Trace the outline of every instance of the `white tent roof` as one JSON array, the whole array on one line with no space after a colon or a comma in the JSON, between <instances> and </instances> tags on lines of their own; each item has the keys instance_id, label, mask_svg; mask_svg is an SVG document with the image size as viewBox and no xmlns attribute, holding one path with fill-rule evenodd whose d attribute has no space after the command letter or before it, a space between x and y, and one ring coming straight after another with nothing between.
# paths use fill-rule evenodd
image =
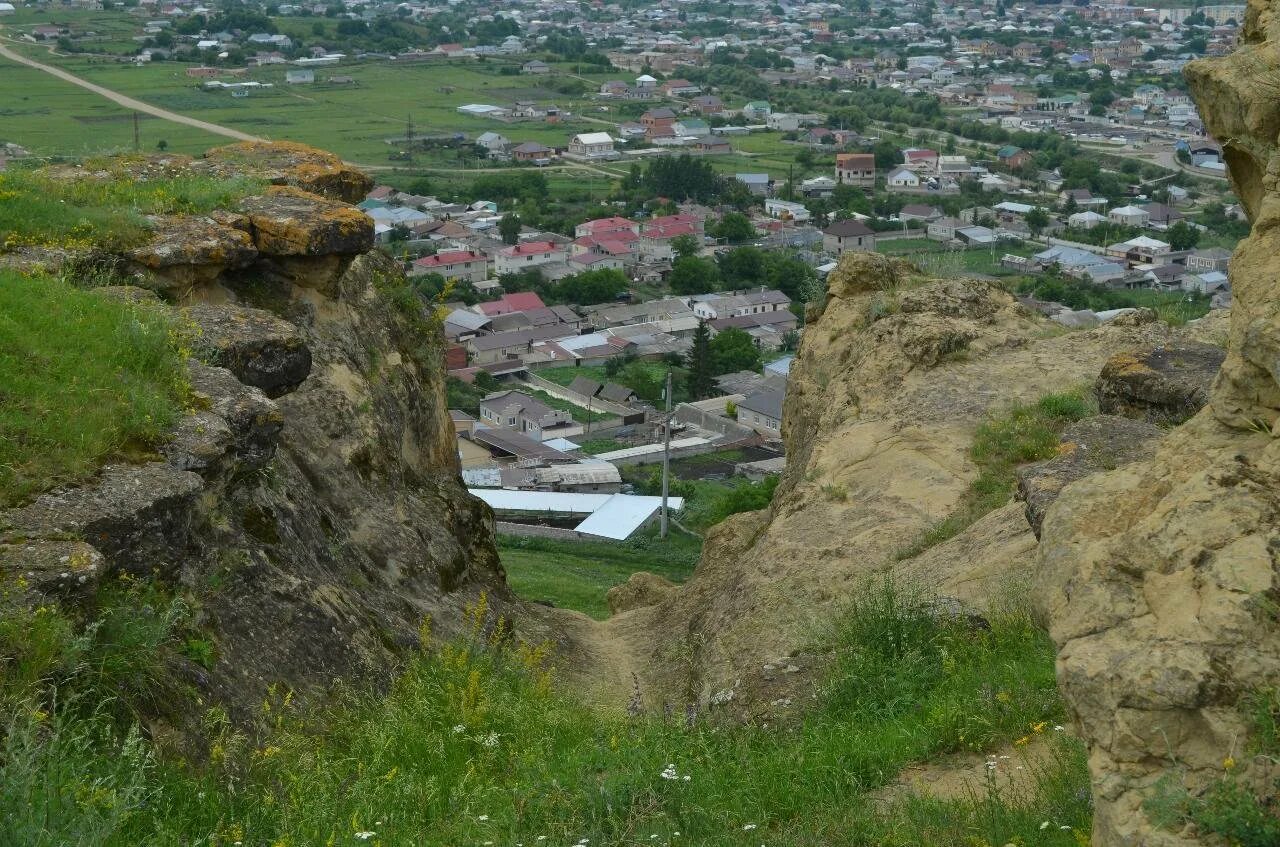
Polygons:
<instances>
[{"instance_id":1,"label":"white tent roof","mask_svg":"<svg viewBox=\"0 0 1280 847\"><path fill-rule=\"evenodd\" d=\"M623 540L629 537L655 515L661 506L661 497L638 496L619 494L610 497L607 502L575 528L579 532L617 540ZM682 497L668 497L669 507L672 511L679 511L683 505Z\"/></svg>"}]
</instances>

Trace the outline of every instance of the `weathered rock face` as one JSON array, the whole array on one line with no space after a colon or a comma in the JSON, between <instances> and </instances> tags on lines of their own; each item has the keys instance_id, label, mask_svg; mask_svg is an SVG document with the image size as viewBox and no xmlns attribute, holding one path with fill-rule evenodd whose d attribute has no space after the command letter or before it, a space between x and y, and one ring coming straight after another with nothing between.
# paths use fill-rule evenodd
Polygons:
<instances>
[{"instance_id":1,"label":"weathered rock face","mask_svg":"<svg viewBox=\"0 0 1280 847\"><path fill-rule=\"evenodd\" d=\"M877 254L852 253L830 274L828 299L807 327L789 381L783 415L788 465L769 510L734 516L711 530L692 581L671 591L619 593L621 613L599 625L558 613L555 629L581 651L572 666L601 671L594 681L625 703L634 671L650 701L707 701L712 694L759 677L762 665L810 646L814 631L874 576L891 573L976 609L1030 582L1036 539L1018 502L991 514L966 532L910 560L898 561L896 554L953 511L977 472L968 455L975 429L990 415L1011 405L1075 387L1087 389L1107 359L1118 352L1169 338L1172 331L1162 324L1105 327L1070 333L1028 310L997 286L976 280L923 280L910 266Z\"/></svg>"},{"instance_id":2,"label":"weathered rock face","mask_svg":"<svg viewBox=\"0 0 1280 847\"><path fill-rule=\"evenodd\" d=\"M212 149L205 154L203 162L215 174L235 176L250 173L278 185L287 185L337 201L355 203L362 201L374 184L369 176L343 163L339 157L325 151L290 142L244 142Z\"/></svg>"},{"instance_id":3,"label":"weathered rock face","mask_svg":"<svg viewBox=\"0 0 1280 847\"><path fill-rule=\"evenodd\" d=\"M1280 683L1280 620L1273 614L1280 591L1280 443L1274 435L1280 411L1280 249L1280 150L1280 103L1273 94L1280 73L1280 16L1274 3L1250 1L1242 45L1231 57L1193 62L1185 72L1209 131L1223 142L1231 178L1254 223L1252 234L1237 250L1229 270L1234 294L1226 357L1204 410L1164 439L1155 456L1066 488L1044 517L1036 594L1059 650L1058 681L1089 751L1096 811L1093 845L1169 847L1213 842L1190 828L1168 832L1152 822L1147 801L1171 786L1196 794L1224 776L1224 760L1235 759L1232 777L1264 794L1274 792L1277 764L1248 753L1254 728L1244 706L1256 691Z\"/></svg>"},{"instance_id":4,"label":"weathered rock face","mask_svg":"<svg viewBox=\"0 0 1280 847\"><path fill-rule=\"evenodd\" d=\"M1157 425L1179 424L1190 418L1207 404L1211 387L1226 356L1226 351L1219 346L1190 342L1180 342L1116 354L1105 364L1094 386L1102 413L1146 420Z\"/></svg>"},{"instance_id":5,"label":"weathered rock face","mask_svg":"<svg viewBox=\"0 0 1280 847\"><path fill-rule=\"evenodd\" d=\"M197 675L203 696L248 717L269 684L282 683L305 695L339 680L380 679L393 670L398 651L416 643L425 620L446 637L482 590L500 605L508 596L493 542L492 514L461 484L453 428L446 406L439 328L386 292L404 281L396 262L367 250L373 240L370 221L356 209L292 186L304 186L346 198L367 182L322 156L299 174L294 164L303 148L238 147L205 160L229 173L270 171L284 186L198 221L174 220L164 224L175 241L155 270L189 285L155 286L173 303L179 324L194 325L190 407L154 460L143 464L113 464L88 485L49 493L0 516L0 579L25 572L30 600L82 598L103 578L122 573L179 583L198 598L199 621L215 645L217 660L210 673ZM214 259L220 238L244 248L234 263ZM156 299L155 293L124 287L103 294L123 299ZM318 280L299 264L280 274L276 261L311 261L325 274ZM185 246L179 233L213 231L218 237Z\"/></svg>"},{"instance_id":6,"label":"weathered rock face","mask_svg":"<svg viewBox=\"0 0 1280 847\"><path fill-rule=\"evenodd\" d=\"M1025 518L1039 537L1045 513L1067 485L1090 476L1142 459L1150 458L1165 432L1151 423L1105 414L1085 419L1068 427L1062 435L1062 451L1052 459L1027 466L1018 471L1018 498L1026 503Z\"/></svg>"}]
</instances>

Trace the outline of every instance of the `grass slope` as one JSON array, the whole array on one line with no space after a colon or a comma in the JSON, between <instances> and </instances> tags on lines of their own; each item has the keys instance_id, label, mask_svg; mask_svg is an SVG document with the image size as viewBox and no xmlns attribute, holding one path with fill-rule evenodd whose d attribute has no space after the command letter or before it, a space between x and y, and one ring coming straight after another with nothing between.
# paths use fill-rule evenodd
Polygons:
<instances>
[{"instance_id":1,"label":"grass slope","mask_svg":"<svg viewBox=\"0 0 1280 847\"><path fill-rule=\"evenodd\" d=\"M661 707L629 716L593 710L555 691L543 649L504 641L483 607L471 609L470 637L409 658L398 679L385 694L345 694L325 710L301 710L278 688L265 696L256 740L236 732L217 708L206 714L202 768L160 758L120 715L90 705L88 694L120 684L121 675L96 676L95 668L160 671L166 658L182 653L181 618L158 597L132 598L151 610L146 619L174 621L168 632L151 625L86 637L50 610L32 612L0 634L0 655L57 656L33 671L43 685L1 689L10 718L0 739L0 842L27 845L344 845L694 845L716 847L851 845L1077 845L1090 825L1087 780L1081 751L1052 729L1060 714L1048 639L1019 613L992 616L989 630L940 619L887 587L869 587L826 645L836 657L828 688L792 724L761 726L726 725L712 715L669 717ZM949 750L977 750L1041 733L1051 737L1059 755L1022 797L1003 797L980 789L969 800L913 802L887 810L876 808L864 793L891 780L909 762ZM126 622L139 607L104 611ZM53 686L81 696L55 700Z\"/></svg>"},{"instance_id":2,"label":"grass slope","mask_svg":"<svg viewBox=\"0 0 1280 847\"><path fill-rule=\"evenodd\" d=\"M550 602L557 606L577 610L598 619L605 619L609 613L606 596L609 589L624 582L635 572L644 570L659 574L675 582L683 582L691 575L699 554L699 542L677 533L664 542L655 538L645 538L626 544L564 542L548 539L499 536L498 549L511 586L520 596L530 600Z\"/></svg>"},{"instance_id":3,"label":"grass slope","mask_svg":"<svg viewBox=\"0 0 1280 847\"><path fill-rule=\"evenodd\" d=\"M156 309L114 301L54 279L26 277L0 270L0 506L13 504L52 486L79 480L93 473L103 460L125 452L149 448L166 434L177 414L186 373L170 326Z\"/></svg>"}]
</instances>

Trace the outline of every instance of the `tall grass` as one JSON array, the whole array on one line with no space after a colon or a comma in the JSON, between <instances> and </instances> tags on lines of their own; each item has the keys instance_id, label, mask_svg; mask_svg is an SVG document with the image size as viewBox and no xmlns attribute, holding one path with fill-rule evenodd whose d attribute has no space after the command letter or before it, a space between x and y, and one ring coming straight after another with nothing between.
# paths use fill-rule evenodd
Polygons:
<instances>
[{"instance_id":1,"label":"tall grass","mask_svg":"<svg viewBox=\"0 0 1280 847\"><path fill-rule=\"evenodd\" d=\"M227 208L246 195L262 189L263 182L243 177L222 179L192 174L140 180L125 172L101 174L94 172L77 179L53 178L38 170L16 169L0 174L0 250L26 244L60 247L101 247L120 250L145 242L148 236L147 214L205 214L218 208Z\"/></svg>"},{"instance_id":2,"label":"tall grass","mask_svg":"<svg viewBox=\"0 0 1280 847\"><path fill-rule=\"evenodd\" d=\"M883 586L869 591L831 636L837 659L828 688L792 722L744 727L674 709L629 717L590 709L555 690L546 650L514 642L482 606L471 611L470 636L412 657L391 689L383 694L346 693L324 711L298 709L287 692L274 689L263 703L258 737L239 733L216 708L206 715L206 765L198 769L157 758L132 734L92 711L14 711L0 754L0 842L22 844L183 845L541 845L907 845L1002 844L1073 845L1089 822L1081 753L1049 729L1062 754L1021 796L1001 796L994 786L953 801L908 800L886 813L873 807L864 792L892 780L903 765L937 752L973 748L1042 732L1059 713L1047 640L1021 615L994 616L989 630L934 615L926 605Z\"/></svg>"},{"instance_id":3,"label":"tall grass","mask_svg":"<svg viewBox=\"0 0 1280 847\"><path fill-rule=\"evenodd\" d=\"M126 451L144 449L160 441L170 429L178 411L186 373L177 336L158 308L114 301L50 278L28 277L0 270L0 506L11 505L53 486L78 481L93 473L103 460Z\"/></svg>"},{"instance_id":4,"label":"tall grass","mask_svg":"<svg viewBox=\"0 0 1280 847\"><path fill-rule=\"evenodd\" d=\"M912 544L897 553L899 559L910 558L959 534L984 516L1008 503L1016 484L1015 470L1020 465L1052 458L1058 451L1060 434L1070 423L1081 420L1094 412L1091 402L1079 391L1048 395L1029 405L1018 404L981 425L976 432L969 456L980 471L963 495L956 509L950 515L927 530Z\"/></svg>"}]
</instances>

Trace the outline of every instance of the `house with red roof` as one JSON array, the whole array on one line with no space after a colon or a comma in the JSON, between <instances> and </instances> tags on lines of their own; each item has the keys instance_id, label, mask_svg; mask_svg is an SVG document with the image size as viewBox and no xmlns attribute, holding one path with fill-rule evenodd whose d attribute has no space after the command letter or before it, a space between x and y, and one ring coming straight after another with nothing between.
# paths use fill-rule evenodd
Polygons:
<instances>
[{"instance_id":1,"label":"house with red roof","mask_svg":"<svg viewBox=\"0 0 1280 847\"><path fill-rule=\"evenodd\" d=\"M670 261L676 256L672 245L675 239L681 236L690 236L701 243L703 225L701 220L696 216L684 213L654 219L646 223L641 230L639 247L642 256L651 261Z\"/></svg>"},{"instance_id":2,"label":"house with red roof","mask_svg":"<svg viewBox=\"0 0 1280 847\"><path fill-rule=\"evenodd\" d=\"M638 235L640 227L638 223L624 217L614 216L610 217L592 220L579 224L575 228L575 237L591 236L602 237L609 233L626 231Z\"/></svg>"},{"instance_id":3,"label":"house with red roof","mask_svg":"<svg viewBox=\"0 0 1280 847\"><path fill-rule=\"evenodd\" d=\"M448 279L459 279L474 283L481 282L488 278L488 259L484 254L473 250L451 250L438 253L434 255L421 258L413 262L408 275L415 276L437 273Z\"/></svg>"},{"instance_id":4,"label":"house with red roof","mask_svg":"<svg viewBox=\"0 0 1280 847\"><path fill-rule=\"evenodd\" d=\"M474 308L484 315L490 317L538 309L546 309L545 304L536 292L516 292L503 295L496 300L477 304Z\"/></svg>"},{"instance_id":5,"label":"house with red roof","mask_svg":"<svg viewBox=\"0 0 1280 847\"><path fill-rule=\"evenodd\" d=\"M936 172L938 164L939 155L937 151L923 148L908 148L903 151L904 165L908 168L918 172Z\"/></svg>"},{"instance_id":6,"label":"house with red roof","mask_svg":"<svg viewBox=\"0 0 1280 847\"><path fill-rule=\"evenodd\" d=\"M498 252L495 258L495 268L498 275L515 273L544 264L563 262L568 258L568 252L564 246L551 241L529 241L507 247Z\"/></svg>"}]
</instances>

